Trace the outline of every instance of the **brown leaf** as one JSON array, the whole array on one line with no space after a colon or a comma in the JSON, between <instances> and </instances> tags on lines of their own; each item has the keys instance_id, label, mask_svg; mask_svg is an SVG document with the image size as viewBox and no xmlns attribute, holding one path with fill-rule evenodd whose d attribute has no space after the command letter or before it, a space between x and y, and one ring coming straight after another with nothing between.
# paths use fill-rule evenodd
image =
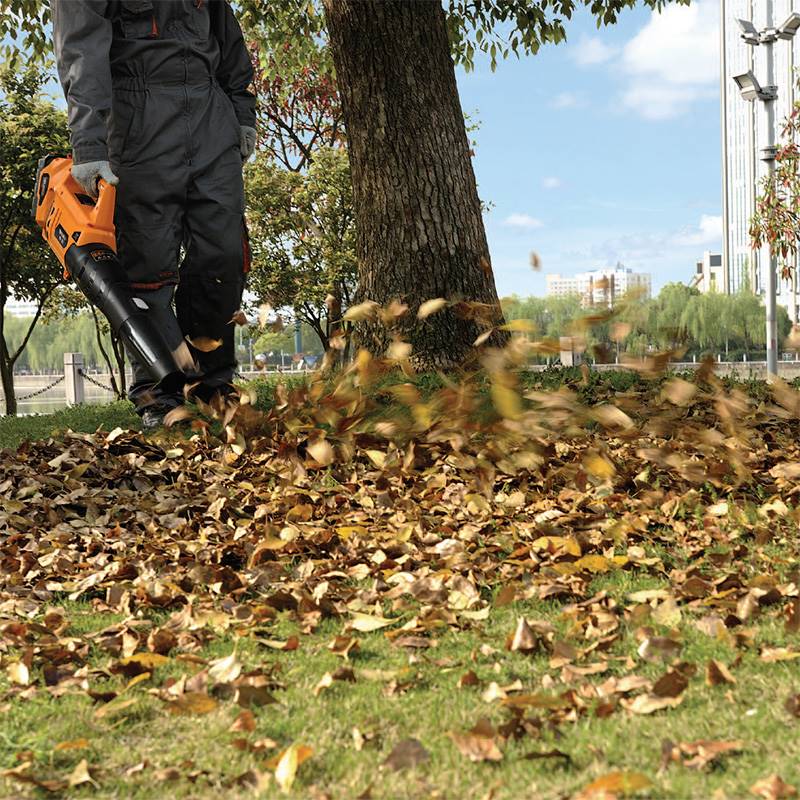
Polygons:
<instances>
[{"instance_id":1,"label":"brown leaf","mask_svg":"<svg viewBox=\"0 0 800 800\"><path fill-rule=\"evenodd\" d=\"M530 653L536 651L540 645L539 638L524 617L520 617L517 622L516 629L507 642L507 650L515 652Z\"/></svg>"},{"instance_id":2,"label":"brown leaf","mask_svg":"<svg viewBox=\"0 0 800 800\"><path fill-rule=\"evenodd\" d=\"M750 788L750 793L764 800L785 800L785 798L795 797L798 793L796 788L782 780L777 774L773 773L767 777L761 779L755 782Z\"/></svg>"},{"instance_id":3,"label":"brown leaf","mask_svg":"<svg viewBox=\"0 0 800 800\"><path fill-rule=\"evenodd\" d=\"M650 714L664 709L677 707L684 700L684 695L682 694L676 697L664 696L660 696L653 694L643 694L636 697L631 701L621 700L621 702L629 712L642 715Z\"/></svg>"},{"instance_id":4,"label":"brown leaf","mask_svg":"<svg viewBox=\"0 0 800 800\"><path fill-rule=\"evenodd\" d=\"M452 732L448 734L462 755L474 762L487 761L502 761L503 755L497 746L494 737L479 734L469 731L462 733Z\"/></svg>"},{"instance_id":5,"label":"brown leaf","mask_svg":"<svg viewBox=\"0 0 800 800\"><path fill-rule=\"evenodd\" d=\"M430 754L418 740L414 738L410 738L401 741L396 745L383 763L390 768L396 771L404 770L415 767L430 760Z\"/></svg>"},{"instance_id":6,"label":"brown leaf","mask_svg":"<svg viewBox=\"0 0 800 800\"><path fill-rule=\"evenodd\" d=\"M717 686L723 684L736 684L736 680L724 664L714 659L710 659L707 664L706 671L706 683L710 686Z\"/></svg>"},{"instance_id":7,"label":"brown leaf","mask_svg":"<svg viewBox=\"0 0 800 800\"><path fill-rule=\"evenodd\" d=\"M248 709L243 709L228 729L229 732L253 732L256 728L256 722L255 717L252 711Z\"/></svg>"},{"instance_id":8,"label":"brown leaf","mask_svg":"<svg viewBox=\"0 0 800 800\"><path fill-rule=\"evenodd\" d=\"M164 424L166 427L170 427L182 421L193 418L194 416L193 412L185 405L180 405L170 410L164 417Z\"/></svg>"},{"instance_id":9,"label":"brown leaf","mask_svg":"<svg viewBox=\"0 0 800 800\"><path fill-rule=\"evenodd\" d=\"M244 311L240 309L235 312L230 320L229 324L234 324L240 326L247 326L249 323L248 319Z\"/></svg>"},{"instance_id":10,"label":"brown leaf","mask_svg":"<svg viewBox=\"0 0 800 800\"><path fill-rule=\"evenodd\" d=\"M222 346L222 340L203 336L191 338L187 336L186 339L193 348L201 352L211 352Z\"/></svg>"}]
</instances>

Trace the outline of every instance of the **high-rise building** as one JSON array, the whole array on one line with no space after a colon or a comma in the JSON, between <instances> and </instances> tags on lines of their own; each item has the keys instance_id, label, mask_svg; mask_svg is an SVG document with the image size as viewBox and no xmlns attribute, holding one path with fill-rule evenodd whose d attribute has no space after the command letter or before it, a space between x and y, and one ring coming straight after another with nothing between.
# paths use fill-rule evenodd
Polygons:
<instances>
[{"instance_id":1,"label":"high-rise building","mask_svg":"<svg viewBox=\"0 0 800 800\"><path fill-rule=\"evenodd\" d=\"M720 0L721 66L720 70L723 197L723 220L722 285L719 290L730 294L748 286L758 293L764 291L765 277L759 252L752 250L748 225L753 214L760 180L767 172L767 166L761 159L761 151L767 140L766 122L757 102L749 102L742 97L732 77L751 70L762 85L766 83L767 68L766 61L767 48L762 45L752 46L743 41L737 19L749 20L759 30L766 28L771 18L772 27L778 27L794 10L800 10L800 0ZM787 40L779 39L773 46L776 85L778 90L775 112L778 137L784 120L800 95L797 90L795 68L800 65L800 36ZM789 281L778 280L778 302L791 310L797 306L793 301L796 294Z\"/></svg>"},{"instance_id":2,"label":"high-rise building","mask_svg":"<svg viewBox=\"0 0 800 800\"><path fill-rule=\"evenodd\" d=\"M717 292L721 293L724 292L725 279L725 271L722 264L722 256L717 253L712 253L709 251L705 251L702 260L697 262L695 278L693 283L702 293Z\"/></svg>"},{"instance_id":3,"label":"high-rise building","mask_svg":"<svg viewBox=\"0 0 800 800\"><path fill-rule=\"evenodd\" d=\"M600 305L612 305L631 291L636 291L649 298L651 289L651 278L649 274L635 272L619 264L613 268L594 270L570 276L563 276L559 274L546 274L546 296L551 297L579 296L583 306Z\"/></svg>"}]
</instances>

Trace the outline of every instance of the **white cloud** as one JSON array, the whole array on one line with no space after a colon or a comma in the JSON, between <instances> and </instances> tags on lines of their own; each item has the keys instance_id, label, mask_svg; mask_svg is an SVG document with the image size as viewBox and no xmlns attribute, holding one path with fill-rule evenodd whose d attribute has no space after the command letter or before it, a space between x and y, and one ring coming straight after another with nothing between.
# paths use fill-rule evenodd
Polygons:
<instances>
[{"instance_id":1,"label":"white cloud","mask_svg":"<svg viewBox=\"0 0 800 800\"><path fill-rule=\"evenodd\" d=\"M684 229L678 232L673 238L674 243L681 246L707 246L721 242L723 231L722 216L706 215L702 215L698 226Z\"/></svg>"},{"instance_id":2,"label":"white cloud","mask_svg":"<svg viewBox=\"0 0 800 800\"><path fill-rule=\"evenodd\" d=\"M547 190L559 189L562 185L562 181L560 178L553 176L549 176L542 179L542 187Z\"/></svg>"},{"instance_id":3,"label":"white cloud","mask_svg":"<svg viewBox=\"0 0 800 800\"><path fill-rule=\"evenodd\" d=\"M647 269L649 265L665 258L679 258L692 266L704 249L712 249L721 245L722 233L722 216L703 214L696 225L689 225L679 230L628 234L589 244L585 247L576 249L567 254L574 259L587 260L600 263L610 266L622 261L626 265Z\"/></svg>"},{"instance_id":4,"label":"white cloud","mask_svg":"<svg viewBox=\"0 0 800 800\"><path fill-rule=\"evenodd\" d=\"M577 94L570 92L561 92L555 96L551 103L552 107L558 109L574 108L580 104L580 99Z\"/></svg>"},{"instance_id":5,"label":"white cloud","mask_svg":"<svg viewBox=\"0 0 800 800\"><path fill-rule=\"evenodd\" d=\"M576 45L571 48L571 54L574 61L581 66L590 66L604 63L609 61L617 55L617 48L608 44L598 37L591 37L583 35Z\"/></svg>"},{"instance_id":6,"label":"white cloud","mask_svg":"<svg viewBox=\"0 0 800 800\"><path fill-rule=\"evenodd\" d=\"M623 105L648 119L657 120L673 118L689 111L696 101L716 96L719 77L719 3L715 0L698 0L689 6L668 5L659 13L652 11L649 22L624 47L619 65L629 82L621 97Z\"/></svg>"},{"instance_id":7,"label":"white cloud","mask_svg":"<svg viewBox=\"0 0 800 800\"><path fill-rule=\"evenodd\" d=\"M543 222L540 220L528 214L522 213L513 213L506 218L503 222L504 226L526 229L537 229L543 227Z\"/></svg>"}]
</instances>

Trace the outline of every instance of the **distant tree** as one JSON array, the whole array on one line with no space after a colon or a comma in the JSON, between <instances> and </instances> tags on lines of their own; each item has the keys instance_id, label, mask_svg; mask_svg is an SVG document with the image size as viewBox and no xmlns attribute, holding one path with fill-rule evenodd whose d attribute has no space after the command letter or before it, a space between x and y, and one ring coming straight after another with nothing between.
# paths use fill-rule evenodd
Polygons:
<instances>
[{"instance_id":1,"label":"distant tree","mask_svg":"<svg viewBox=\"0 0 800 800\"><path fill-rule=\"evenodd\" d=\"M14 415L17 409L13 371L40 317L45 304L61 281L61 271L57 261L48 248L31 216L31 206L38 160L47 153L66 153L70 147L66 115L41 95L46 73L35 67L29 66L21 70L6 68L0 71L0 377L5 398L5 414ZM11 295L19 299L36 302L36 314L31 318L21 339L12 345L6 335L5 305Z\"/></svg>"},{"instance_id":2,"label":"distant tree","mask_svg":"<svg viewBox=\"0 0 800 800\"><path fill-rule=\"evenodd\" d=\"M96 347L108 371L111 388L118 399L124 399L126 395L126 353L122 340L114 333L105 316L96 309L79 290L70 285L60 287L52 296L44 315L45 324L55 324L82 315L90 316L93 320ZM84 357L87 351L82 350Z\"/></svg>"},{"instance_id":3,"label":"distant tree","mask_svg":"<svg viewBox=\"0 0 800 800\"><path fill-rule=\"evenodd\" d=\"M341 148L320 148L304 172L292 172L277 164L264 152L258 152L254 162L247 167L248 218L253 254L253 267L248 288L262 301L266 301L276 308L291 307L296 316L315 331L324 350L328 351L334 331L341 327L342 315L352 301L356 277L355 237L352 192L347 156Z\"/></svg>"}]
</instances>

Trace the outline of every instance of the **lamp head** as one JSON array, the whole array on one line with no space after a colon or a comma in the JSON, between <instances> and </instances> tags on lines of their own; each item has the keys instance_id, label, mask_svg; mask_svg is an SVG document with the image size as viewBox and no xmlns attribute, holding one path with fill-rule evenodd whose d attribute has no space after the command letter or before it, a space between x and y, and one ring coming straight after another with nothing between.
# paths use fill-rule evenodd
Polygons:
<instances>
[{"instance_id":1,"label":"lamp head","mask_svg":"<svg viewBox=\"0 0 800 800\"><path fill-rule=\"evenodd\" d=\"M736 21L741 30L741 37L747 44L756 45L760 44L760 39L758 31L752 22L750 21L737 18Z\"/></svg>"},{"instance_id":2,"label":"lamp head","mask_svg":"<svg viewBox=\"0 0 800 800\"><path fill-rule=\"evenodd\" d=\"M752 102L759 98L761 94L761 88L755 76L752 71L749 70L745 73L733 76L733 80L737 85L743 99L747 101Z\"/></svg>"},{"instance_id":3,"label":"lamp head","mask_svg":"<svg viewBox=\"0 0 800 800\"><path fill-rule=\"evenodd\" d=\"M800 13L792 12L787 18L777 29L777 34L779 38L790 40L795 36L800 28Z\"/></svg>"}]
</instances>

